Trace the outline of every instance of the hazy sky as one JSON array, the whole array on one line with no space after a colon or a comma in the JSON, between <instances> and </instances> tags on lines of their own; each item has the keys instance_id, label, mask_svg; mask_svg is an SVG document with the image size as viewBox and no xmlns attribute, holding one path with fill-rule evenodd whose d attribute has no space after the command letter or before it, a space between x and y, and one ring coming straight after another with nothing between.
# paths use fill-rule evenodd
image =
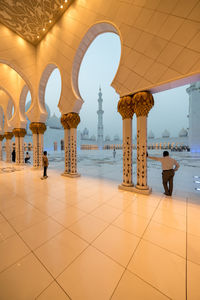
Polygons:
<instances>
[{"instance_id":1,"label":"hazy sky","mask_svg":"<svg viewBox=\"0 0 200 300\"><path fill-rule=\"evenodd\" d=\"M97 124L98 94L99 86L101 86L103 97L103 107L104 113L103 117L104 123L104 136L109 135L112 137L116 134L122 137L122 120L120 115L117 111L117 103L120 97L110 85L116 73L119 63L121 50L120 39L116 34L110 33L106 33L97 37L87 50L82 62L79 75L79 87L84 103L80 112L81 122L77 130L82 130L87 126L90 135L96 135L97 129ZM148 130L152 130L156 137L160 137L165 129L169 130L171 136L177 136L180 130L188 127L188 121L187 117L189 105L188 95L185 90L187 86L159 93L154 95L155 104L154 108L150 111L148 121ZM57 107L61 88L59 71L55 70L51 75L47 85L45 96L46 102L50 108L51 112L55 112L57 116L61 116ZM133 134L135 137L136 129L135 116L133 122Z\"/></svg>"}]
</instances>

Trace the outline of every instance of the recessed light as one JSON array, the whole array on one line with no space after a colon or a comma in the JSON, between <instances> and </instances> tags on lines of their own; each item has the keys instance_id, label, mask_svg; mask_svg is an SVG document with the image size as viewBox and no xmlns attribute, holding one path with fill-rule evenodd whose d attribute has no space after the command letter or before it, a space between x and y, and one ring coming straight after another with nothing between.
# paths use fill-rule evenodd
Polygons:
<instances>
[{"instance_id":1,"label":"recessed light","mask_svg":"<svg viewBox=\"0 0 200 300\"><path fill-rule=\"evenodd\" d=\"M195 183L200 183L200 181L195 181Z\"/></svg>"},{"instance_id":2,"label":"recessed light","mask_svg":"<svg viewBox=\"0 0 200 300\"><path fill-rule=\"evenodd\" d=\"M37 37L39 40L39 35Z\"/></svg>"},{"instance_id":3,"label":"recessed light","mask_svg":"<svg viewBox=\"0 0 200 300\"><path fill-rule=\"evenodd\" d=\"M63 6L63 5L61 5L60 7L62 10Z\"/></svg>"},{"instance_id":4,"label":"recessed light","mask_svg":"<svg viewBox=\"0 0 200 300\"><path fill-rule=\"evenodd\" d=\"M45 31L45 28L43 28L43 31Z\"/></svg>"},{"instance_id":5,"label":"recessed light","mask_svg":"<svg viewBox=\"0 0 200 300\"><path fill-rule=\"evenodd\" d=\"M52 20L49 20L49 23L52 23Z\"/></svg>"},{"instance_id":6,"label":"recessed light","mask_svg":"<svg viewBox=\"0 0 200 300\"><path fill-rule=\"evenodd\" d=\"M67 1L69 0L65 0L65 3L69 2Z\"/></svg>"}]
</instances>

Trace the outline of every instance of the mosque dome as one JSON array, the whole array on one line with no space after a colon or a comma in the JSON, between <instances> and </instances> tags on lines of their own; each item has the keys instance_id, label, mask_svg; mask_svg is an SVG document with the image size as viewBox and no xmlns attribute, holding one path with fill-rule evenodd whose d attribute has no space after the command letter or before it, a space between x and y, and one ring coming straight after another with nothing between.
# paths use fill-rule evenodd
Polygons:
<instances>
[{"instance_id":1,"label":"mosque dome","mask_svg":"<svg viewBox=\"0 0 200 300\"><path fill-rule=\"evenodd\" d=\"M48 127L49 126L50 128L57 129L62 129L62 124L61 126L60 120L55 114L54 112L53 116L48 119L46 123Z\"/></svg>"},{"instance_id":2,"label":"mosque dome","mask_svg":"<svg viewBox=\"0 0 200 300\"><path fill-rule=\"evenodd\" d=\"M120 140L118 135L116 134L114 137L114 141L119 141Z\"/></svg>"},{"instance_id":3,"label":"mosque dome","mask_svg":"<svg viewBox=\"0 0 200 300\"><path fill-rule=\"evenodd\" d=\"M45 107L47 111L48 115L47 120L50 118L50 114L51 115L49 106L46 104L45 103ZM29 100L25 106L25 112L27 112L31 105L31 99L30 102Z\"/></svg>"},{"instance_id":4,"label":"mosque dome","mask_svg":"<svg viewBox=\"0 0 200 300\"><path fill-rule=\"evenodd\" d=\"M155 138L154 133L152 131L151 129L148 135L148 138L151 139Z\"/></svg>"},{"instance_id":5,"label":"mosque dome","mask_svg":"<svg viewBox=\"0 0 200 300\"><path fill-rule=\"evenodd\" d=\"M179 137L186 137L188 134L187 130L183 128L182 128L179 133Z\"/></svg>"},{"instance_id":6,"label":"mosque dome","mask_svg":"<svg viewBox=\"0 0 200 300\"><path fill-rule=\"evenodd\" d=\"M106 143L108 141L110 141L110 136L108 134L105 138Z\"/></svg>"},{"instance_id":7,"label":"mosque dome","mask_svg":"<svg viewBox=\"0 0 200 300\"><path fill-rule=\"evenodd\" d=\"M165 138L169 138L170 136L170 135L169 131L165 129L163 133L162 132L162 137Z\"/></svg>"}]
</instances>

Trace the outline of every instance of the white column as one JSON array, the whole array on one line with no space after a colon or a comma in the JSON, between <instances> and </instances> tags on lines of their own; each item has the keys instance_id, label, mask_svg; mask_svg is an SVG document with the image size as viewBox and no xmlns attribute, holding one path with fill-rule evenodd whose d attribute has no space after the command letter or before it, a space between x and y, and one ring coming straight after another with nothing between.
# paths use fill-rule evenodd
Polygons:
<instances>
[{"instance_id":1,"label":"white column","mask_svg":"<svg viewBox=\"0 0 200 300\"><path fill-rule=\"evenodd\" d=\"M129 187L133 186L132 177L132 119L124 119L123 122L123 182L122 184Z\"/></svg>"},{"instance_id":2,"label":"white column","mask_svg":"<svg viewBox=\"0 0 200 300\"><path fill-rule=\"evenodd\" d=\"M70 175L74 176L78 175L77 170L77 129L75 128L71 128L70 131Z\"/></svg>"},{"instance_id":3,"label":"white column","mask_svg":"<svg viewBox=\"0 0 200 300\"><path fill-rule=\"evenodd\" d=\"M19 164L24 164L24 137L16 136L15 137L15 145L16 159L16 163Z\"/></svg>"},{"instance_id":4,"label":"white column","mask_svg":"<svg viewBox=\"0 0 200 300\"><path fill-rule=\"evenodd\" d=\"M69 174L70 172L70 131L69 129L65 129L64 132L64 139L65 155L65 169L64 174Z\"/></svg>"},{"instance_id":5,"label":"white column","mask_svg":"<svg viewBox=\"0 0 200 300\"><path fill-rule=\"evenodd\" d=\"M145 116L141 116L137 117L137 183L136 188L139 189L144 190L148 190L149 188L147 184L147 159L146 155L147 147L147 117Z\"/></svg>"},{"instance_id":6,"label":"white column","mask_svg":"<svg viewBox=\"0 0 200 300\"><path fill-rule=\"evenodd\" d=\"M38 155L39 167L42 167L42 159L44 148L44 135L43 133L39 133L38 146Z\"/></svg>"},{"instance_id":7,"label":"white column","mask_svg":"<svg viewBox=\"0 0 200 300\"><path fill-rule=\"evenodd\" d=\"M11 139L6 138L6 144L5 142L6 146L6 162L10 163L11 161L11 147L12 147L11 143Z\"/></svg>"},{"instance_id":8,"label":"white column","mask_svg":"<svg viewBox=\"0 0 200 300\"><path fill-rule=\"evenodd\" d=\"M34 122L32 123L31 123L29 127L33 133L33 166L34 168L38 168L42 167L42 159L44 143L44 133L46 129L46 125L44 123Z\"/></svg>"},{"instance_id":9,"label":"white column","mask_svg":"<svg viewBox=\"0 0 200 300\"><path fill-rule=\"evenodd\" d=\"M35 168L39 167L38 151L39 138L39 134L35 133L33 133L33 167Z\"/></svg>"},{"instance_id":10,"label":"white column","mask_svg":"<svg viewBox=\"0 0 200 300\"><path fill-rule=\"evenodd\" d=\"M193 152L200 152L200 132L199 128L200 112L200 82L196 82L196 83L190 85L190 87L186 89L186 90L189 95L189 143L190 151Z\"/></svg>"},{"instance_id":11,"label":"white column","mask_svg":"<svg viewBox=\"0 0 200 300\"><path fill-rule=\"evenodd\" d=\"M15 148L16 158L15 162L18 164L20 164L20 137L19 136L15 136Z\"/></svg>"}]
</instances>

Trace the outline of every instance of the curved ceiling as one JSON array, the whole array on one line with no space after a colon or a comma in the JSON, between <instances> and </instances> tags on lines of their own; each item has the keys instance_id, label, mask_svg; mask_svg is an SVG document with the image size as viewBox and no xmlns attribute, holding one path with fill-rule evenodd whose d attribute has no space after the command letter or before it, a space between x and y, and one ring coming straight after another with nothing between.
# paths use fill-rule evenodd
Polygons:
<instances>
[{"instance_id":1,"label":"curved ceiling","mask_svg":"<svg viewBox=\"0 0 200 300\"><path fill-rule=\"evenodd\" d=\"M39 0L41 1L33 0L0 0L0 22L26 40L34 45L38 44L41 40L57 21L68 8L74 0Z\"/></svg>"}]
</instances>

